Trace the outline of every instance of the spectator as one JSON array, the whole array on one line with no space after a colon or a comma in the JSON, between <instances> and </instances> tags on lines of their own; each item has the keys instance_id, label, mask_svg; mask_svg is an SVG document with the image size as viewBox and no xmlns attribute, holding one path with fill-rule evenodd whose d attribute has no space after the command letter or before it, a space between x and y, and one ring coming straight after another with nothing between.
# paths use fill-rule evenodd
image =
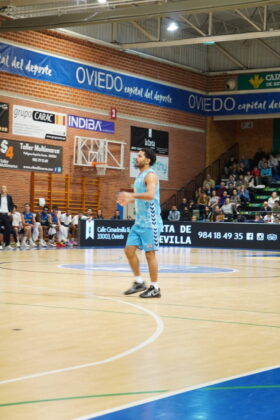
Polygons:
<instances>
[{"instance_id":1,"label":"spectator","mask_svg":"<svg viewBox=\"0 0 280 420\"><path fill-rule=\"evenodd\" d=\"M274 204L272 208L273 216L276 217L280 216L280 207L279 200L275 200Z\"/></svg>"},{"instance_id":2,"label":"spectator","mask_svg":"<svg viewBox=\"0 0 280 420\"><path fill-rule=\"evenodd\" d=\"M168 218L169 210L166 208L162 208L161 210L161 214L162 220L168 220Z\"/></svg>"},{"instance_id":3,"label":"spectator","mask_svg":"<svg viewBox=\"0 0 280 420\"><path fill-rule=\"evenodd\" d=\"M169 212L168 219L170 221L179 221L180 219L180 212L178 211L176 206L174 205Z\"/></svg>"},{"instance_id":4,"label":"spectator","mask_svg":"<svg viewBox=\"0 0 280 420\"><path fill-rule=\"evenodd\" d=\"M253 221L255 223L264 223L264 220L263 219L259 213L257 213L256 212L255 217Z\"/></svg>"},{"instance_id":5,"label":"spectator","mask_svg":"<svg viewBox=\"0 0 280 420\"><path fill-rule=\"evenodd\" d=\"M99 220L104 219L102 212L102 209L98 209L97 212L96 217L95 215L95 219L101 219Z\"/></svg>"},{"instance_id":6,"label":"spectator","mask_svg":"<svg viewBox=\"0 0 280 420\"><path fill-rule=\"evenodd\" d=\"M263 204L262 209L261 207L260 213L261 217L263 217L268 214L271 214L272 208L268 205L268 201L264 201Z\"/></svg>"},{"instance_id":7,"label":"spectator","mask_svg":"<svg viewBox=\"0 0 280 420\"><path fill-rule=\"evenodd\" d=\"M272 154L270 154L269 157L268 162L268 166L272 168L272 175L276 175L277 173L278 160L277 157L276 157Z\"/></svg>"},{"instance_id":8,"label":"spectator","mask_svg":"<svg viewBox=\"0 0 280 420\"><path fill-rule=\"evenodd\" d=\"M260 182L266 186L270 184L272 180L272 168L268 166L268 162L265 161L262 168L260 170Z\"/></svg>"},{"instance_id":9,"label":"spectator","mask_svg":"<svg viewBox=\"0 0 280 420\"><path fill-rule=\"evenodd\" d=\"M273 208L275 201L279 201L279 198L276 191L273 191L271 194L271 196L268 201L268 204L271 209Z\"/></svg>"},{"instance_id":10,"label":"spectator","mask_svg":"<svg viewBox=\"0 0 280 420\"><path fill-rule=\"evenodd\" d=\"M13 249L10 245L11 222L11 215L14 205L12 197L7 192L7 186L3 185L1 189L0 198L0 226L4 226L4 237L5 249L8 250Z\"/></svg>"},{"instance_id":11,"label":"spectator","mask_svg":"<svg viewBox=\"0 0 280 420\"><path fill-rule=\"evenodd\" d=\"M224 205L225 201L228 196L228 194L227 190L225 190L220 198L219 204L220 206Z\"/></svg>"},{"instance_id":12,"label":"spectator","mask_svg":"<svg viewBox=\"0 0 280 420\"><path fill-rule=\"evenodd\" d=\"M213 190L211 194L211 196L209 200L208 205L211 209L212 208L217 205L219 204L219 199L220 201L219 195L218 197L215 190Z\"/></svg>"},{"instance_id":13,"label":"spectator","mask_svg":"<svg viewBox=\"0 0 280 420\"><path fill-rule=\"evenodd\" d=\"M247 184L244 178L244 175L240 174L238 177L237 181L236 182L236 186L237 188L243 185L245 185L247 188Z\"/></svg>"},{"instance_id":14,"label":"spectator","mask_svg":"<svg viewBox=\"0 0 280 420\"><path fill-rule=\"evenodd\" d=\"M248 201L249 203L250 201L250 195L248 189L244 186L246 185L241 185L239 189L238 190L238 194L240 198L241 202L241 204L246 206Z\"/></svg>"},{"instance_id":15,"label":"spectator","mask_svg":"<svg viewBox=\"0 0 280 420\"><path fill-rule=\"evenodd\" d=\"M225 190L226 191L227 191L225 186L225 182L223 180L220 184L219 188L216 190L216 194L220 197L222 197Z\"/></svg>"},{"instance_id":16,"label":"spectator","mask_svg":"<svg viewBox=\"0 0 280 420\"><path fill-rule=\"evenodd\" d=\"M205 188L203 188L203 192L208 196L211 196L211 194L213 190L214 189L210 187L210 184L206 183L205 186Z\"/></svg>"},{"instance_id":17,"label":"spectator","mask_svg":"<svg viewBox=\"0 0 280 420\"><path fill-rule=\"evenodd\" d=\"M88 208L86 212L85 217L86 218L89 220L95 219L94 218L94 214L92 209L90 208ZM84 215L81 215L82 218Z\"/></svg>"},{"instance_id":18,"label":"spectator","mask_svg":"<svg viewBox=\"0 0 280 420\"><path fill-rule=\"evenodd\" d=\"M181 202L178 206L178 211L180 211L181 215L185 207L187 207L187 198L183 197Z\"/></svg>"},{"instance_id":19,"label":"spectator","mask_svg":"<svg viewBox=\"0 0 280 420\"><path fill-rule=\"evenodd\" d=\"M119 210L115 210L114 214L111 219L112 220L121 220L120 212Z\"/></svg>"},{"instance_id":20,"label":"spectator","mask_svg":"<svg viewBox=\"0 0 280 420\"><path fill-rule=\"evenodd\" d=\"M213 211L210 217L210 221L215 222L223 222L224 220L224 215L219 206L217 204L213 209Z\"/></svg>"},{"instance_id":21,"label":"spectator","mask_svg":"<svg viewBox=\"0 0 280 420\"><path fill-rule=\"evenodd\" d=\"M202 189L205 190L206 188L206 184L209 184L210 188L213 189L215 188L215 180L210 177L212 176L208 173L207 175L206 173L206 177L204 181L203 182Z\"/></svg>"},{"instance_id":22,"label":"spectator","mask_svg":"<svg viewBox=\"0 0 280 420\"><path fill-rule=\"evenodd\" d=\"M205 206L202 216L201 220L207 222L205 221L209 222L211 220L212 214L211 208L209 206Z\"/></svg>"},{"instance_id":23,"label":"spectator","mask_svg":"<svg viewBox=\"0 0 280 420\"><path fill-rule=\"evenodd\" d=\"M262 148L260 147L255 154L253 158L254 165L257 165L261 159L266 157L266 154Z\"/></svg>"},{"instance_id":24,"label":"spectator","mask_svg":"<svg viewBox=\"0 0 280 420\"><path fill-rule=\"evenodd\" d=\"M192 210L191 212L188 206L186 206L181 213L181 217L180 220L183 221L191 221L192 217Z\"/></svg>"},{"instance_id":25,"label":"spectator","mask_svg":"<svg viewBox=\"0 0 280 420\"><path fill-rule=\"evenodd\" d=\"M235 209L241 204L241 200L238 194L238 191L235 187L232 191L232 194L230 198L230 201L233 205L234 203Z\"/></svg>"},{"instance_id":26,"label":"spectator","mask_svg":"<svg viewBox=\"0 0 280 420\"><path fill-rule=\"evenodd\" d=\"M223 212L224 216L224 220L228 222L233 220L235 213L235 208L234 204L230 202L230 198L228 197L226 197L225 202L220 209Z\"/></svg>"},{"instance_id":27,"label":"spectator","mask_svg":"<svg viewBox=\"0 0 280 420\"><path fill-rule=\"evenodd\" d=\"M254 183L255 185L259 185L260 183L260 169L256 166L254 166L253 170L251 172L252 176L253 176L255 181Z\"/></svg>"}]
</instances>

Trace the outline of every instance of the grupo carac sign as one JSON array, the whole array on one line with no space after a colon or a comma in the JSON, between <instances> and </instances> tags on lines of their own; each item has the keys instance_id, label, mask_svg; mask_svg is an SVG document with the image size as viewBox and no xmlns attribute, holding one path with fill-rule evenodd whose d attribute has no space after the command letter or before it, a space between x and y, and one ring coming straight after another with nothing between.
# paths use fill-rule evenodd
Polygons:
<instances>
[{"instance_id":1,"label":"grupo carac sign","mask_svg":"<svg viewBox=\"0 0 280 420\"><path fill-rule=\"evenodd\" d=\"M160 237L160 242L161 246L198 247L226 248L249 249L272 249L279 250L280 230L280 225L270 224L240 223L219 223L181 222L165 222L163 231ZM105 247L124 246L133 221L95 220L88 221L83 219L80 223L80 235L79 233L80 246L96 247L97 246Z\"/></svg>"},{"instance_id":2,"label":"grupo carac sign","mask_svg":"<svg viewBox=\"0 0 280 420\"><path fill-rule=\"evenodd\" d=\"M213 95L191 90L181 86L176 86L163 82L109 69L104 67L90 65L85 62L60 57L44 52L40 52L21 46L15 45L9 41L3 40L0 44L0 71L46 82L97 93L162 107L209 116L246 115L275 113L280 111L280 92L269 92L246 94L231 94L227 92L217 95Z\"/></svg>"}]
</instances>

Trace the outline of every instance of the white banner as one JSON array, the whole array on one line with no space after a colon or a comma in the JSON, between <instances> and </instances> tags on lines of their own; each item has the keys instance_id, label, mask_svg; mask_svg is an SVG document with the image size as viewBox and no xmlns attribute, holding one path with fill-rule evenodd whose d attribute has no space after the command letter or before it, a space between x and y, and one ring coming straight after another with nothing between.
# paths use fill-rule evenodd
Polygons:
<instances>
[{"instance_id":1,"label":"white banner","mask_svg":"<svg viewBox=\"0 0 280 420\"><path fill-rule=\"evenodd\" d=\"M86 229L85 238L87 239L89 238L94 239L94 220L87 220L86 223L86 227L85 231Z\"/></svg>"},{"instance_id":2,"label":"white banner","mask_svg":"<svg viewBox=\"0 0 280 420\"><path fill-rule=\"evenodd\" d=\"M164 156L158 156L157 154L157 159L155 164L151 167L156 173L158 176L159 180L162 180L167 181L168 179L168 172L169 158ZM139 172L137 168L135 168L135 162L138 152L131 152L130 155L130 177L131 177L135 178L138 174Z\"/></svg>"},{"instance_id":3,"label":"white banner","mask_svg":"<svg viewBox=\"0 0 280 420\"><path fill-rule=\"evenodd\" d=\"M65 114L38 109L31 108L18 105L14 105L13 108L13 125L12 123L13 134L18 135L46 139L65 141L66 139L67 115Z\"/></svg>"}]
</instances>

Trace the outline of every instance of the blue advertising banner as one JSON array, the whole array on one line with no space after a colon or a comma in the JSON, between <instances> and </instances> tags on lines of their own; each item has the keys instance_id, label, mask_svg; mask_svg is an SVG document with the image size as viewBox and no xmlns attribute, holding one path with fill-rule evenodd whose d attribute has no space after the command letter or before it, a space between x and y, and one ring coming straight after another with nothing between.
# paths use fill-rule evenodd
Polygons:
<instances>
[{"instance_id":1,"label":"blue advertising banner","mask_svg":"<svg viewBox=\"0 0 280 420\"><path fill-rule=\"evenodd\" d=\"M105 133L114 134L115 126L114 122L100 120L78 116L72 115L68 115L68 126L72 128L82 129L92 131L103 132Z\"/></svg>"},{"instance_id":2,"label":"blue advertising banner","mask_svg":"<svg viewBox=\"0 0 280 420\"><path fill-rule=\"evenodd\" d=\"M0 43L0 71L70 87L140 102L162 107L209 116L246 115L275 113L280 111L280 92L240 94L209 95L195 92L182 88L177 88L172 86L109 70L58 57L5 43Z\"/></svg>"}]
</instances>

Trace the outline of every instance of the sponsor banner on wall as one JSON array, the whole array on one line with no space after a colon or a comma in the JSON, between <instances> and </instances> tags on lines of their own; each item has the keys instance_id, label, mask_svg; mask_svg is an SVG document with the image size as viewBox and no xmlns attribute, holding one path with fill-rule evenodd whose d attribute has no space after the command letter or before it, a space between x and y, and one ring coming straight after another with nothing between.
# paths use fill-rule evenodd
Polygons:
<instances>
[{"instance_id":1,"label":"sponsor banner on wall","mask_svg":"<svg viewBox=\"0 0 280 420\"><path fill-rule=\"evenodd\" d=\"M280 71L276 72L262 73L247 74L243 74L238 76L238 90L258 90L265 89L280 88Z\"/></svg>"},{"instance_id":2,"label":"sponsor banner on wall","mask_svg":"<svg viewBox=\"0 0 280 420\"><path fill-rule=\"evenodd\" d=\"M13 105L13 121L12 126L13 134L22 136L40 138L45 139L65 141L66 139L67 115L61 113L48 111L36 108L25 107L18 105Z\"/></svg>"},{"instance_id":3,"label":"sponsor banner on wall","mask_svg":"<svg viewBox=\"0 0 280 420\"><path fill-rule=\"evenodd\" d=\"M156 154L168 155L168 151L169 133L165 131L156 130L139 127L131 126L131 147L130 147L132 151L137 151L143 148L148 147L154 150Z\"/></svg>"},{"instance_id":4,"label":"sponsor banner on wall","mask_svg":"<svg viewBox=\"0 0 280 420\"><path fill-rule=\"evenodd\" d=\"M0 132L7 133L8 133L9 129L9 104L7 103L0 102Z\"/></svg>"},{"instance_id":5,"label":"sponsor banner on wall","mask_svg":"<svg viewBox=\"0 0 280 420\"><path fill-rule=\"evenodd\" d=\"M68 115L68 126L72 128L83 129L85 130L101 132L110 134L114 134L115 130L115 126L114 122L106 121L90 118L72 115Z\"/></svg>"},{"instance_id":6,"label":"sponsor banner on wall","mask_svg":"<svg viewBox=\"0 0 280 420\"><path fill-rule=\"evenodd\" d=\"M157 159L155 164L151 167L156 173L160 181L161 180L168 181L168 167L169 161L168 157L161 156L157 155ZM135 161L137 156L137 152L130 152L130 177L134 178L138 176L139 172L139 171L135 166Z\"/></svg>"},{"instance_id":7,"label":"sponsor banner on wall","mask_svg":"<svg viewBox=\"0 0 280 420\"><path fill-rule=\"evenodd\" d=\"M147 79L109 70L98 66L89 65L44 53L40 53L27 48L15 46L6 42L0 42L0 71L25 77L65 86L148 104L208 116L221 116L265 114L280 112L280 92L270 92L249 94L229 94L228 92L218 95L194 92L183 87L177 87Z\"/></svg>"},{"instance_id":8,"label":"sponsor banner on wall","mask_svg":"<svg viewBox=\"0 0 280 420\"><path fill-rule=\"evenodd\" d=\"M63 148L59 146L26 142L7 139L0 139L0 168L25 170L29 171L48 172L62 173L62 162Z\"/></svg>"},{"instance_id":9,"label":"sponsor banner on wall","mask_svg":"<svg viewBox=\"0 0 280 420\"><path fill-rule=\"evenodd\" d=\"M164 222L164 227L160 237L160 242L161 246L199 247L248 249L275 249L279 250L280 225L268 224L240 223L226 223L174 222ZM124 221L101 220L94 220L92 223L82 219L80 226L80 233L79 238L81 246L99 246L104 247L125 246L127 237L133 223L133 221L123 220Z\"/></svg>"}]
</instances>

